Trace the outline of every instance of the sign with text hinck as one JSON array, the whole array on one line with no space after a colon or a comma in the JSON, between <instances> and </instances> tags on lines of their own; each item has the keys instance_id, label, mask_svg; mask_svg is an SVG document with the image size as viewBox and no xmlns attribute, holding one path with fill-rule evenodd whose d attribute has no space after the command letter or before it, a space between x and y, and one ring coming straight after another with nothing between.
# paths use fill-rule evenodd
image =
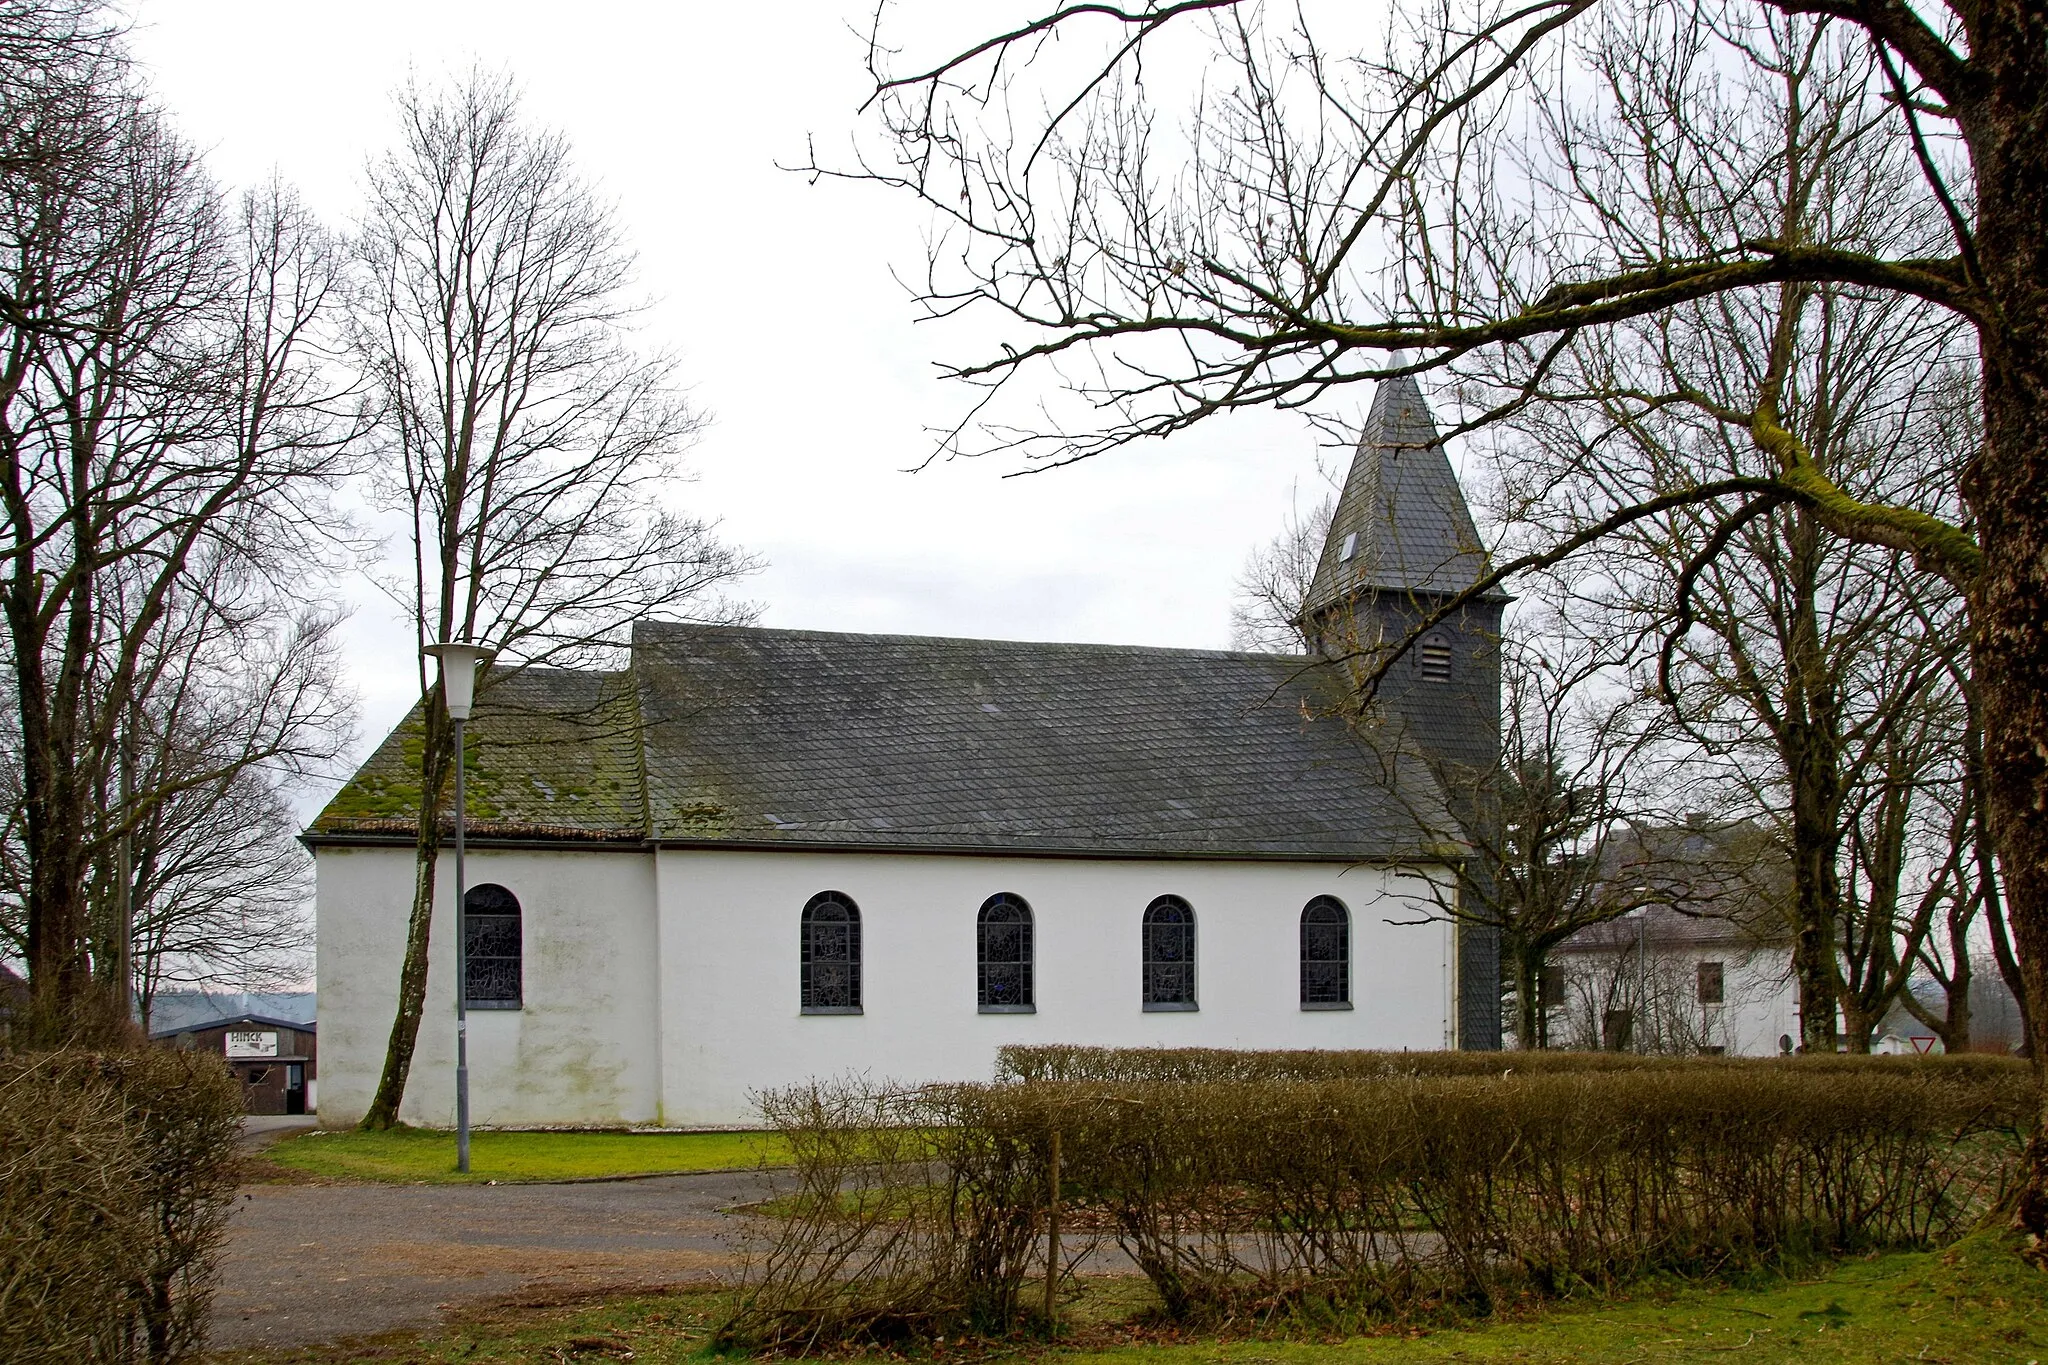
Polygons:
<instances>
[{"instance_id":1,"label":"sign with text hinck","mask_svg":"<svg viewBox=\"0 0 2048 1365\"><path fill-rule=\"evenodd\" d=\"M278 1034L273 1031L228 1031L225 1036L225 1055L229 1058L269 1058L278 1056Z\"/></svg>"}]
</instances>

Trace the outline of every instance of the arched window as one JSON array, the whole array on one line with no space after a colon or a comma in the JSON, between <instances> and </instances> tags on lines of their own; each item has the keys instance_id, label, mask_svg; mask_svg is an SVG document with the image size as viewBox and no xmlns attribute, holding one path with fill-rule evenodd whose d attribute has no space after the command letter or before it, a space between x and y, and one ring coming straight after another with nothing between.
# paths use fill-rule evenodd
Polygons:
<instances>
[{"instance_id":1,"label":"arched window","mask_svg":"<svg viewBox=\"0 0 2048 1365\"><path fill-rule=\"evenodd\" d=\"M1185 900L1168 894L1155 899L1145 911L1143 923L1143 1009L1147 1011L1188 1011L1196 1009L1196 928L1194 912Z\"/></svg>"},{"instance_id":2,"label":"arched window","mask_svg":"<svg viewBox=\"0 0 2048 1365\"><path fill-rule=\"evenodd\" d=\"M1021 897L1001 892L985 901L978 914L978 1004L982 1013L1031 1012L1035 1009L1033 913Z\"/></svg>"},{"instance_id":3,"label":"arched window","mask_svg":"<svg viewBox=\"0 0 2048 1365\"><path fill-rule=\"evenodd\" d=\"M837 891L827 891L814 896L803 908L801 924L801 1008L803 1013L844 1014L861 1012L861 939L859 911L851 898Z\"/></svg>"},{"instance_id":4,"label":"arched window","mask_svg":"<svg viewBox=\"0 0 2048 1365\"><path fill-rule=\"evenodd\" d=\"M468 888L464 897L464 984L468 1009L521 1009L523 990L522 910L518 899L507 888L496 884L484 884Z\"/></svg>"},{"instance_id":5,"label":"arched window","mask_svg":"<svg viewBox=\"0 0 2048 1365\"><path fill-rule=\"evenodd\" d=\"M1317 896L1303 908L1300 923L1300 1002L1303 1009L1349 1008L1349 917L1345 906L1332 896Z\"/></svg>"},{"instance_id":6,"label":"arched window","mask_svg":"<svg viewBox=\"0 0 2048 1365\"><path fill-rule=\"evenodd\" d=\"M1453 648L1450 636L1443 631L1433 631L1421 638L1416 651L1416 667L1423 681L1434 683L1448 683L1451 678L1453 659Z\"/></svg>"}]
</instances>

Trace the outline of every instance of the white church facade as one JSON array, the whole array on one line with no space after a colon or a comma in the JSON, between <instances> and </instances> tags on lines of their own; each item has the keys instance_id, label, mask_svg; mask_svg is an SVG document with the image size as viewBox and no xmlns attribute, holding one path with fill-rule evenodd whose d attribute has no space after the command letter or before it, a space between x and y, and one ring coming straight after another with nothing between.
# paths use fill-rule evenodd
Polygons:
<instances>
[{"instance_id":1,"label":"white church facade","mask_svg":"<svg viewBox=\"0 0 2048 1365\"><path fill-rule=\"evenodd\" d=\"M845 1074L907 1082L987 1078L1004 1043L1392 1049L1499 1046L1498 965L1490 937L1446 918L1457 893L1457 796L1441 778L1445 761L1484 766L1498 746L1497 598L1444 623L1394 674L1365 722L1353 701L1357 642L1384 638L1485 571L1470 519L1412 380L1382 385L1303 618L1322 653L1291 656L644 623L620 671L500 670L486 680L470 730L467 943L456 942L452 856L440 858L427 1002L401 1118L434 1127L453 1123L454 980L468 982L472 1114L480 1126L748 1125L759 1090ZM371 1102L392 1023L413 880L417 715L389 737L305 834L316 855L323 1123L350 1126Z\"/></svg>"}]
</instances>

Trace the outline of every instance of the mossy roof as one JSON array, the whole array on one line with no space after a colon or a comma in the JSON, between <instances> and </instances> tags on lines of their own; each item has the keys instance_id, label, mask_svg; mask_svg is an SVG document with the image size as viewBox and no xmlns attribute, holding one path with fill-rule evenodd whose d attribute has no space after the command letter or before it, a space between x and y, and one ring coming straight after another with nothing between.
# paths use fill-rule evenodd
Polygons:
<instances>
[{"instance_id":1,"label":"mossy roof","mask_svg":"<svg viewBox=\"0 0 2048 1365\"><path fill-rule=\"evenodd\" d=\"M525 670L489 687L470 726L470 827L476 837L1112 855L1394 860L1443 857L1418 831L1445 828L1440 795L1421 764L1374 750L1331 713L1342 708L1330 667L1304 657L1129 647L847 634L659 623L636 629L627 673ZM419 735L417 712L394 732L314 823L308 837L412 836Z\"/></svg>"},{"instance_id":2,"label":"mossy roof","mask_svg":"<svg viewBox=\"0 0 2048 1365\"><path fill-rule=\"evenodd\" d=\"M520 836L579 840L644 838L646 829L636 707L628 673L529 668L488 679L466 730L466 794L470 828L479 838ZM416 705L312 823L308 836L379 834L413 836L420 797L421 711Z\"/></svg>"}]
</instances>

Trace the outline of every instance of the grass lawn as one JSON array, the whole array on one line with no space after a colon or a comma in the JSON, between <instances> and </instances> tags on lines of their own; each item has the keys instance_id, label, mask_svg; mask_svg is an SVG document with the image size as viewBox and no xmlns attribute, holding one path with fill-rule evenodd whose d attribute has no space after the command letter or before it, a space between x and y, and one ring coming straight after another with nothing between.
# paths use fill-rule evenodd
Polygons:
<instances>
[{"instance_id":1,"label":"grass lawn","mask_svg":"<svg viewBox=\"0 0 2048 1365\"><path fill-rule=\"evenodd\" d=\"M1982 1233L1943 1253L1901 1254L1848 1262L1808 1277L1745 1288L1646 1287L1627 1300L1564 1305L1517 1320L1461 1328L1326 1341L1270 1339L1146 1339L1116 1321L1135 1304L1133 1281L1100 1282L1074 1314L1076 1343L1058 1348L970 1341L938 1346L916 1358L972 1365L997 1357L1055 1365L1372 1365L1376 1362L1663 1362L1716 1360L1863 1365L1905 1361L2048 1363L2048 1276L2023 1264L2003 1237ZM453 1362L634 1360L648 1365L701 1358L720 1300L712 1293L632 1297L467 1315L427 1334L396 1334L354 1347L226 1354L216 1359L239 1365L331 1365L353 1361Z\"/></svg>"},{"instance_id":2,"label":"grass lawn","mask_svg":"<svg viewBox=\"0 0 2048 1365\"><path fill-rule=\"evenodd\" d=\"M455 1171L455 1136L449 1131L399 1129L384 1132L314 1131L290 1136L264 1149L260 1158L289 1171L328 1179L392 1183L546 1181L654 1173L750 1168L782 1156L781 1139L762 1133L527 1132L483 1131L472 1134L472 1171L466 1176Z\"/></svg>"}]
</instances>

